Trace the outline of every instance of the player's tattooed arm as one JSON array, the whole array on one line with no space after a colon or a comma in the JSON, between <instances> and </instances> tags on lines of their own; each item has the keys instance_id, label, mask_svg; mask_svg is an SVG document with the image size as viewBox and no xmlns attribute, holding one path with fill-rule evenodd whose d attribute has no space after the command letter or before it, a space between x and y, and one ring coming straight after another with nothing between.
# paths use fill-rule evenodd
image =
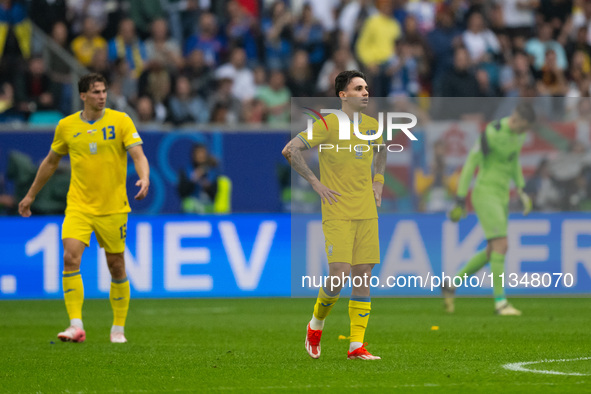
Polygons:
<instances>
[{"instance_id":1,"label":"player's tattooed arm","mask_svg":"<svg viewBox=\"0 0 591 394\"><path fill-rule=\"evenodd\" d=\"M383 148L376 151L374 155L375 157L374 167L375 169L375 173L378 174L384 175L386 166L387 156L387 150L385 145L380 147Z\"/></svg>"},{"instance_id":2,"label":"player's tattooed arm","mask_svg":"<svg viewBox=\"0 0 591 394\"><path fill-rule=\"evenodd\" d=\"M304 143L297 137L288 142L284 148L282 152L283 156L285 157L292 167L297 172L312 185L316 182L319 182L317 178L307 164L302 154L303 150L307 149Z\"/></svg>"},{"instance_id":3,"label":"player's tattooed arm","mask_svg":"<svg viewBox=\"0 0 591 394\"><path fill-rule=\"evenodd\" d=\"M375 172L374 181L372 184L372 188L376 202L376 204L379 208L381 205L383 188L384 176L387 158L387 150L385 146L380 146L381 149L378 149L374 154L374 168Z\"/></svg>"},{"instance_id":4,"label":"player's tattooed arm","mask_svg":"<svg viewBox=\"0 0 591 394\"><path fill-rule=\"evenodd\" d=\"M336 196L341 194L331 189L322 184L307 164L302 154L303 150L308 149L300 138L296 136L295 138L288 142L288 144L283 148L282 152L283 156L287 159L293 169L299 173L306 181L308 181L313 188L319 195L323 203L327 202L332 205L332 201L337 202Z\"/></svg>"}]
</instances>

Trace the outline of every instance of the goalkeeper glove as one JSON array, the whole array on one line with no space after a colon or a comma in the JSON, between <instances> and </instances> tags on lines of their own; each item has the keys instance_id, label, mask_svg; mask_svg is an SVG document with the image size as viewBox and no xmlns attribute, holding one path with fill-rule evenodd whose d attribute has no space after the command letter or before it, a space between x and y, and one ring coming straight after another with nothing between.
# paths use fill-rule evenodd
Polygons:
<instances>
[{"instance_id":1,"label":"goalkeeper glove","mask_svg":"<svg viewBox=\"0 0 591 394\"><path fill-rule=\"evenodd\" d=\"M466 216L465 199L463 198L458 197L457 196L455 205L448 214L449 219L453 222L458 222L458 221Z\"/></svg>"},{"instance_id":2,"label":"goalkeeper glove","mask_svg":"<svg viewBox=\"0 0 591 394\"><path fill-rule=\"evenodd\" d=\"M533 206L531 198L523 190L519 189L518 192L521 201L523 206L523 215L526 216L531 212Z\"/></svg>"}]
</instances>

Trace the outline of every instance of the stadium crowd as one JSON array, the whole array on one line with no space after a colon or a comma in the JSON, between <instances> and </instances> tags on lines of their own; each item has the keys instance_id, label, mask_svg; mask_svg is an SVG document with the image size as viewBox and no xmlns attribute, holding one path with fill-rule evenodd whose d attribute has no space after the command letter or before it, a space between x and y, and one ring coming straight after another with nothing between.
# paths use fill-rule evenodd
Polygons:
<instances>
[{"instance_id":1,"label":"stadium crowd","mask_svg":"<svg viewBox=\"0 0 591 394\"><path fill-rule=\"evenodd\" d=\"M591 84L591 2L582 0L448 0L442 1L408 0L215 0L0 0L0 25L8 31L2 38L0 111L8 118L7 113L25 118L38 109L52 109L67 114L73 90L68 66L57 56L42 57L27 25L32 20L84 66L107 75L116 107L133 106L142 122L182 124L189 122L246 123L280 125L289 121L289 97L332 96L334 76L343 69L358 68L367 73L373 96L442 97L554 96L588 97Z\"/></svg>"}]
</instances>

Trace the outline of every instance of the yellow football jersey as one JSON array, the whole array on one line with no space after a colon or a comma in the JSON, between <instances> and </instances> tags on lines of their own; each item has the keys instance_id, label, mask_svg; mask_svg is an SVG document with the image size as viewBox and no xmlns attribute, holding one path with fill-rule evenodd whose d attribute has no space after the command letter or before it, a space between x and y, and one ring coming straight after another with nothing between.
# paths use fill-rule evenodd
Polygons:
<instances>
[{"instance_id":1,"label":"yellow football jersey","mask_svg":"<svg viewBox=\"0 0 591 394\"><path fill-rule=\"evenodd\" d=\"M345 220L356 220L377 218L377 210L372 187L372 180L373 144L383 144L383 136L371 141L361 140L353 133L353 123L349 121L350 127L350 140L339 140L339 122L336 115L332 114L325 117L326 124L321 120L316 121L313 126L313 133L312 138L308 139L307 131L302 132L297 135L308 148L322 144L319 149L320 181L330 189L339 192L342 196L336 196L338 202L331 205L326 202L322 205L322 215L323 221L336 219ZM376 119L365 114L361 114L358 129L361 134L366 135L376 134L378 123Z\"/></svg>"},{"instance_id":2,"label":"yellow football jersey","mask_svg":"<svg viewBox=\"0 0 591 394\"><path fill-rule=\"evenodd\" d=\"M51 148L55 153L62 156L69 153L71 164L71 180L67 198L67 210L73 210L96 215L103 215L130 212L126 189L127 167L127 150L132 147L143 143L131 119L127 114L107 108L101 118L93 122L89 122L82 119L80 111L61 120L56 129L54 139Z\"/></svg>"}]
</instances>

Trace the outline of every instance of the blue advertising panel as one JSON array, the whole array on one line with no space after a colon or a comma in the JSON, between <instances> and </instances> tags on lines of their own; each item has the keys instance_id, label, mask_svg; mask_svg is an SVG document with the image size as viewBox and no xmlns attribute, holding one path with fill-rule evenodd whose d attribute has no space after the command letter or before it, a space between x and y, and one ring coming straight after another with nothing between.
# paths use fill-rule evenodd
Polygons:
<instances>
[{"instance_id":1,"label":"blue advertising panel","mask_svg":"<svg viewBox=\"0 0 591 394\"><path fill-rule=\"evenodd\" d=\"M444 214L385 214L379 216L380 248L381 263L373 269L370 286L373 296L419 296L440 295L441 280L452 280L456 272L478 251L486 246L483 232L474 214L457 224L450 222ZM586 213L559 213L553 214L535 214L525 217L519 214L511 215L508 233L509 250L505 263L504 287L508 295L591 294L591 215ZM320 216L292 215L292 296L316 296L318 286L323 285L328 269ZM456 279L454 284L458 287L458 295L492 295L490 271L488 267L469 278ZM350 292L350 286L346 286L343 294Z\"/></svg>"},{"instance_id":2,"label":"blue advertising panel","mask_svg":"<svg viewBox=\"0 0 591 394\"><path fill-rule=\"evenodd\" d=\"M126 260L133 297L237 297L316 296L318 287L327 271L324 239L320 217L312 215L250 214L221 216L131 215L128 224ZM386 214L379 217L381 262L374 270L371 284L373 296L438 296L441 279L452 276L477 251L485 246L484 235L473 214L458 224L449 222L443 214L423 215L406 215ZM505 286L508 295L591 295L591 215L579 213L563 214L534 214L525 218L519 214L511 216L508 236L509 252L506 259ZM62 249L60 237L62 217L8 218L0 218L0 299L61 298ZM103 252L93 238L83 257L82 269L86 298L104 297L109 291L110 279ZM491 295L490 272L487 268L459 286L458 295Z\"/></svg>"},{"instance_id":3,"label":"blue advertising panel","mask_svg":"<svg viewBox=\"0 0 591 394\"><path fill-rule=\"evenodd\" d=\"M152 216L130 215L127 234L126 266L133 297L196 297L289 296L289 262L285 251L289 250L290 235L289 216L253 215L209 216ZM62 298L62 277L61 217L32 217L28 218L0 218L0 298L9 299L36 298ZM81 270L86 298L104 297L109 292L110 278L104 254L93 237L82 258Z\"/></svg>"}]
</instances>

